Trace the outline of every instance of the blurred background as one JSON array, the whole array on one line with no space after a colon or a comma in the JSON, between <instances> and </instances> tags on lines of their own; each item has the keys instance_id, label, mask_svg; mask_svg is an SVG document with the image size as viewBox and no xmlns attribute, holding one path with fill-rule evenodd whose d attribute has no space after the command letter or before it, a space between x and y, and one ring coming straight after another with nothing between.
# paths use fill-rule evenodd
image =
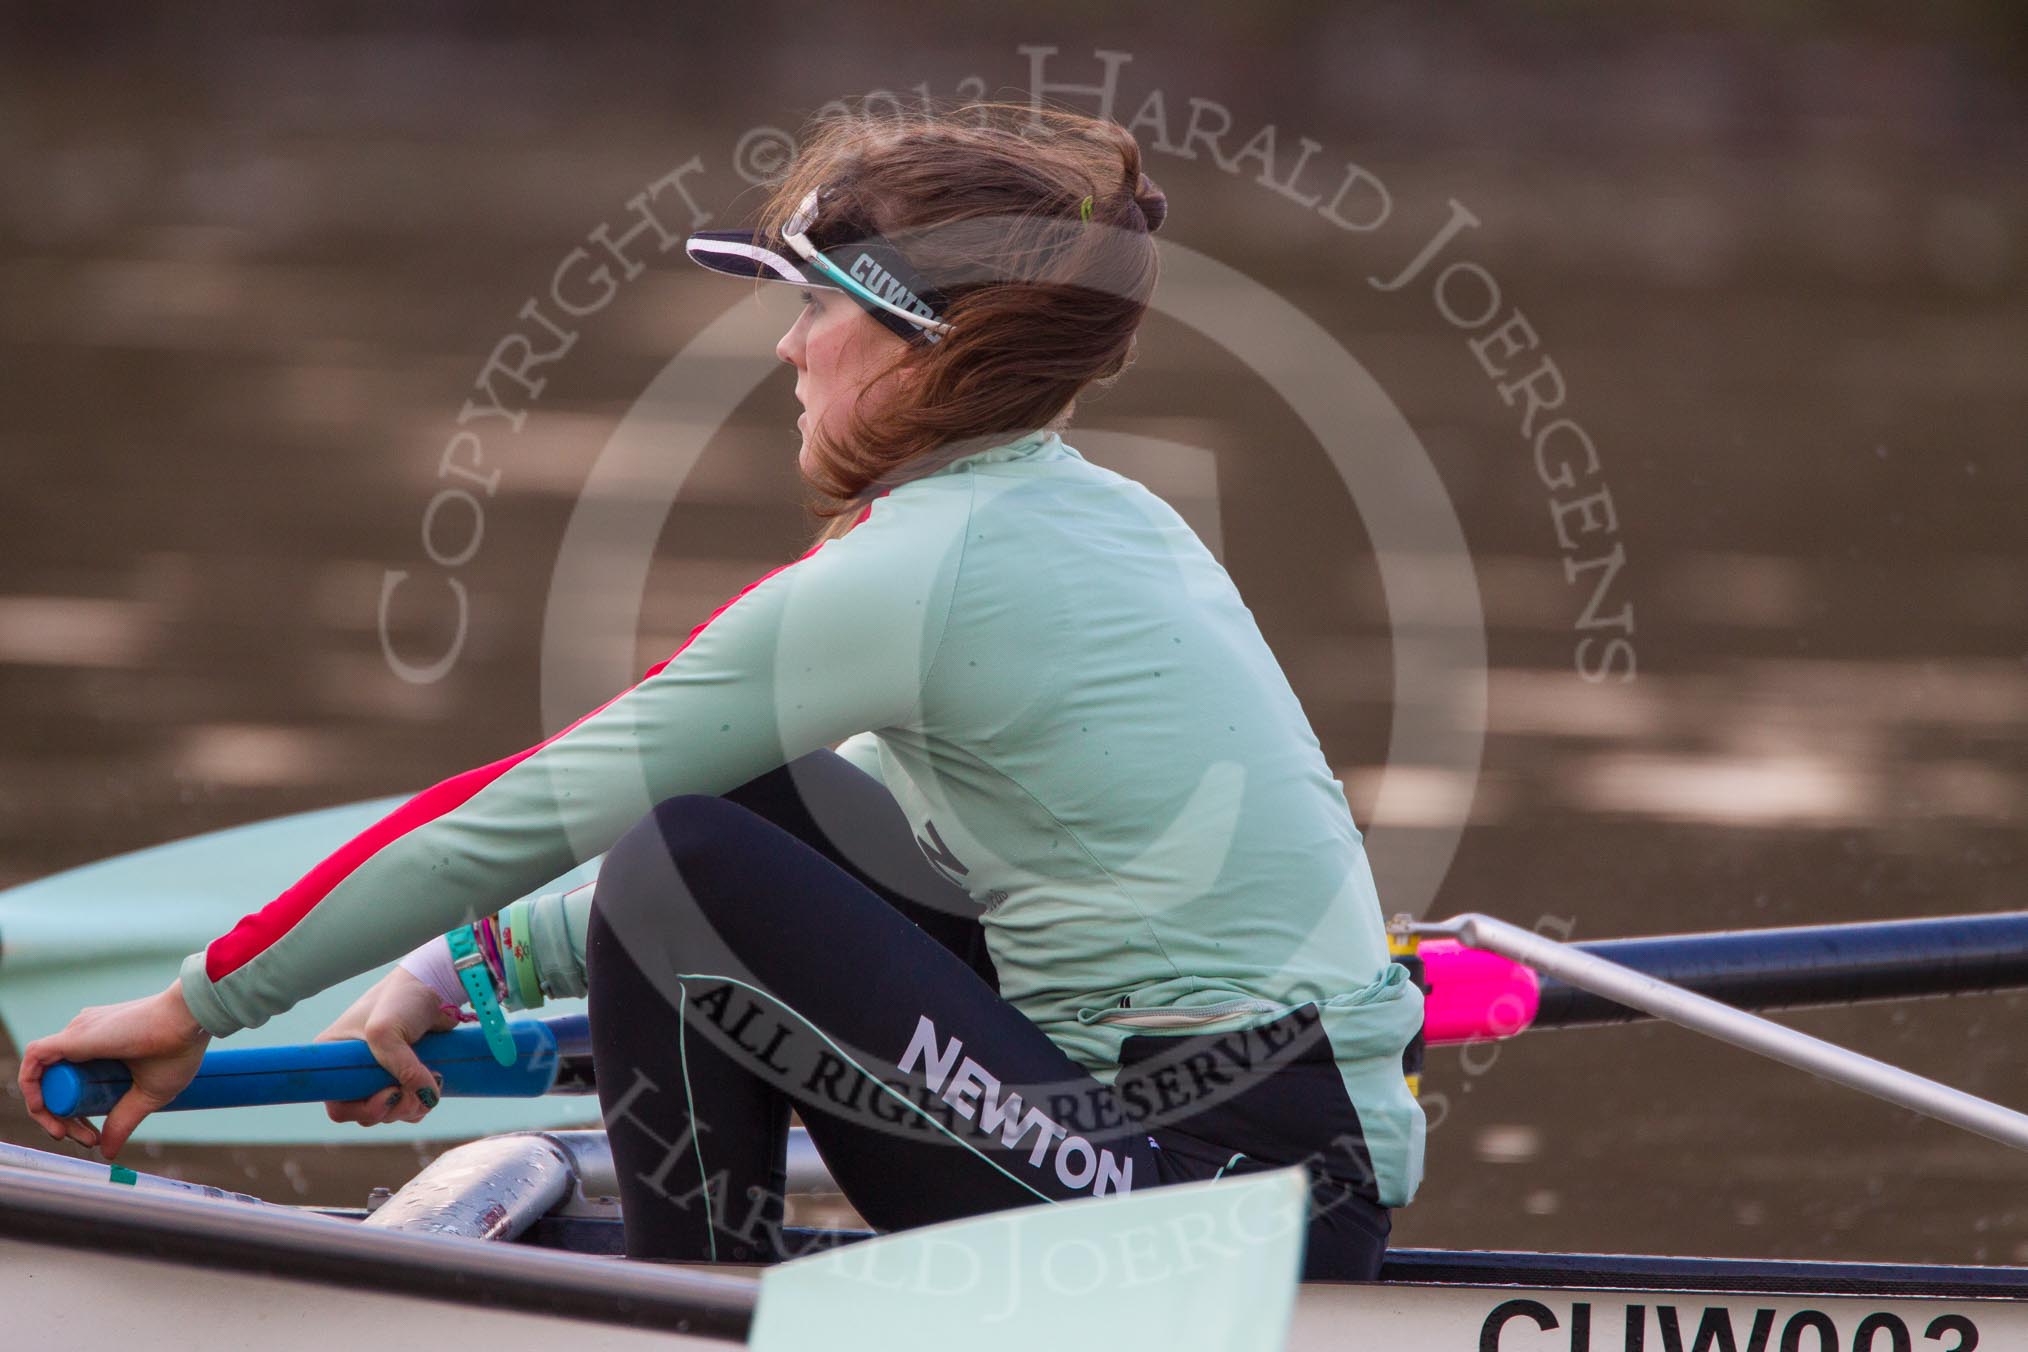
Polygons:
<instances>
[{"instance_id":1,"label":"blurred background","mask_svg":"<svg viewBox=\"0 0 2028 1352\"><path fill-rule=\"evenodd\" d=\"M684 186L715 228L737 225L764 195L742 139L869 90L1027 98L1036 59L1052 85L1114 84L1120 121L1163 93L1172 147L1140 135L1171 212L1162 235L1258 279L1324 329L1376 378L1425 444L1464 528L1487 619L1490 710L1482 774L1411 765L1398 821L1370 819L1392 711L1390 617L1358 512L1315 437L1211 336L1151 317L1138 366L1067 435L1152 437L1209 453L1221 550L1375 840L1470 819L1434 912L1554 919L1580 938L2020 908L2028 821L2028 181L2028 22L2015 4L1624 7L1536 0L1519 4L1080 7L529 5L0 7L0 705L0 886L207 829L419 787L540 739L540 626L565 522L595 456L655 372L746 293L665 254L587 319L515 432L490 428L483 542L455 574L469 590L469 631L441 680L404 681L383 654L378 606L389 569L431 575L420 528L461 408L524 304L598 225L624 226L627 200L697 157ZM1421 1199L1396 1217L1399 1244L2028 1263L2018 1155L1674 1030L1648 1027L1523 1037L1477 1070L1438 1052L1429 1085L1446 1098ZM791 372L783 366L713 432L666 528L636 642L645 665L752 576L802 551ZM1600 458L1597 476L1558 494L1539 478L1519 421L1427 284L1378 291L1446 223L1455 199L1481 223L1454 243L1532 324ZM1977 997L1793 1017L1792 1023L2017 1106L2028 1105L2020 997ZM354 1204L428 1154L389 1129L362 1148L151 1149L133 1163L286 1199ZM1350 162L1386 185L1388 218L1353 232L1184 140L1195 98L1230 114L1227 157L1272 124L1279 176L1315 141L1301 193L1334 193ZM1624 550L1604 606L1628 648L1600 681L1578 670L1591 578L1565 566ZM1609 488L1615 528L1564 547L1551 502ZM444 609L394 609L396 647L423 664L452 644ZM1147 482L1180 494L1206 487L1155 458ZM0 1135L44 1144L13 1101ZM1098 96L1056 88L1053 100L1098 113Z\"/></svg>"}]
</instances>

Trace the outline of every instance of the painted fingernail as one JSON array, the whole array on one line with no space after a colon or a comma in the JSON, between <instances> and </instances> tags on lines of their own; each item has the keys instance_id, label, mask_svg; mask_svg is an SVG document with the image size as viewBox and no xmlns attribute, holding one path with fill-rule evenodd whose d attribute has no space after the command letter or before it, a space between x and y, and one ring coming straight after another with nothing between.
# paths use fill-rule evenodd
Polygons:
<instances>
[{"instance_id":1,"label":"painted fingernail","mask_svg":"<svg viewBox=\"0 0 2028 1352\"><path fill-rule=\"evenodd\" d=\"M439 1096L435 1089L424 1087L417 1090L417 1096L425 1110L433 1109L439 1103Z\"/></svg>"},{"instance_id":2,"label":"painted fingernail","mask_svg":"<svg viewBox=\"0 0 2028 1352\"><path fill-rule=\"evenodd\" d=\"M388 1092L384 1100L387 1105L391 1107L396 1105L400 1102L403 1092L401 1088L397 1087Z\"/></svg>"}]
</instances>

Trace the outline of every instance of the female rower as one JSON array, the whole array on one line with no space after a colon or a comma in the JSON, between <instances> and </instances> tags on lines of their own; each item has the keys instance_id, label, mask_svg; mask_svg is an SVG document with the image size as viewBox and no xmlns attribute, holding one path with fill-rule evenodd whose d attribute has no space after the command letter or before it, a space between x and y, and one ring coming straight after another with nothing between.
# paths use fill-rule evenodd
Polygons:
<instances>
[{"instance_id":1,"label":"female rower","mask_svg":"<svg viewBox=\"0 0 2028 1352\"><path fill-rule=\"evenodd\" d=\"M1136 482L1089 463L1061 437L1078 396L1125 371L1153 289L1165 203L1124 128L1061 111L976 104L947 114L841 118L820 125L749 231L696 234L688 255L714 271L802 287L804 308L775 350L796 371L802 470L824 523L815 546L734 596L637 684L538 746L425 789L196 955L161 995L86 1012L25 1050L20 1083L44 1129L115 1154L141 1119L187 1084L206 1045L419 946L323 1035L364 1038L400 1085L379 1098L326 1106L338 1121L417 1120L435 1104L437 1085L408 1044L458 1020L467 994L497 1037L499 1011L585 994L630 1256L673 1261L778 1256L786 1127L793 1110L860 1214L880 1229L1301 1163L1313 1180L1306 1274L1369 1279L1421 1172L1424 1120L1401 1075L1422 999L1390 954L1360 834L1298 701L1227 575L1173 510ZM37 1081L54 1059L123 1058L136 1083L99 1128L43 1109ZM603 851L596 883L568 892L541 887Z\"/></svg>"}]
</instances>

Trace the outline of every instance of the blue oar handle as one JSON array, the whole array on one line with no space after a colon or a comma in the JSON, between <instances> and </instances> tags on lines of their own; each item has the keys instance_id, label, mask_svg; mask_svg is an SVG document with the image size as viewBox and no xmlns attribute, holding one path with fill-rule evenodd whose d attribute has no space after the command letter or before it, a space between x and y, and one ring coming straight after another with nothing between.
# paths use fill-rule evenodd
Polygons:
<instances>
[{"instance_id":1,"label":"blue oar handle","mask_svg":"<svg viewBox=\"0 0 2028 1352\"><path fill-rule=\"evenodd\" d=\"M162 1110L167 1111L360 1099L395 1085L394 1079L376 1062L365 1042L352 1040L207 1052L193 1081ZM559 1062L557 1036L543 1020L525 1019L509 1023L517 1054L514 1064L502 1067L494 1058L478 1025L427 1035L413 1045L424 1064L442 1077L445 1097L533 1097L548 1093L556 1079ZM127 1065L117 1059L79 1063L58 1062L46 1068L40 1086L46 1108L60 1117L101 1114L110 1110L132 1085Z\"/></svg>"}]
</instances>

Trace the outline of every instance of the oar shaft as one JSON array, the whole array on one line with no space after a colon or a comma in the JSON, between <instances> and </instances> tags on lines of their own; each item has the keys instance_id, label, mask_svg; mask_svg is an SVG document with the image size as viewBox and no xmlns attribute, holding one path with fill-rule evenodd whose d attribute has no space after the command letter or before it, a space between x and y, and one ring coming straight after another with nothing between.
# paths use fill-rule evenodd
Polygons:
<instances>
[{"instance_id":1,"label":"oar shaft","mask_svg":"<svg viewBox=\"0 0 2028 1352\"><path fill-rule=\"evenodd\" d=\"M1453 935L1466 945L1499 953L1572 985L1879 1098L2020 1149L2028 1149L2028 1116L1937 1082L1777 1024L1492 917L1469 913L1425 930Z\"/></svg>"},{"instance_id":2,"label":"oar shaft","mask_svg":"<svg viewBox=\"0 0 2028 1352\"><path fill-rule=\"evenodd\" d=\"M1570 947L1738 1008L1769 1010L2028 988L2028 913L2008 913L1585 942ZM1550 976L1541 981L1532 1029L1621 1023L1651 1017L1647 1013Z\"/></svg>"},{"instance_id":3,"label":"oar shaft","mask_svg":"<svg viewBox=\"0 0 2028 1352\"><path fill-rule=\"evenodd\" d=\"M362 1041L336 1041L272 1047L228 1048L206 1053L195 1079L163 1109L169 1111L359 1099L395 1084ZM495 1061L479 1027L469 1026L424 1037L414 1045L424 1064L443 1078L443 1094L461 1097L536 1097L558 1088L561 1049L581 1051L585 1040L582 1015L547 1021L526 1018L510 1023L518 1055L514 1065L504 1067ZM45 1072L41 1086L46 1106L59 1116L96 1115L108 1111L132 1084L124 1062L108 1060L82 1063L57 1063ZM581 1069L582 1056L573 1058L574 1069Z\"/></svg>"}]
</instances>

